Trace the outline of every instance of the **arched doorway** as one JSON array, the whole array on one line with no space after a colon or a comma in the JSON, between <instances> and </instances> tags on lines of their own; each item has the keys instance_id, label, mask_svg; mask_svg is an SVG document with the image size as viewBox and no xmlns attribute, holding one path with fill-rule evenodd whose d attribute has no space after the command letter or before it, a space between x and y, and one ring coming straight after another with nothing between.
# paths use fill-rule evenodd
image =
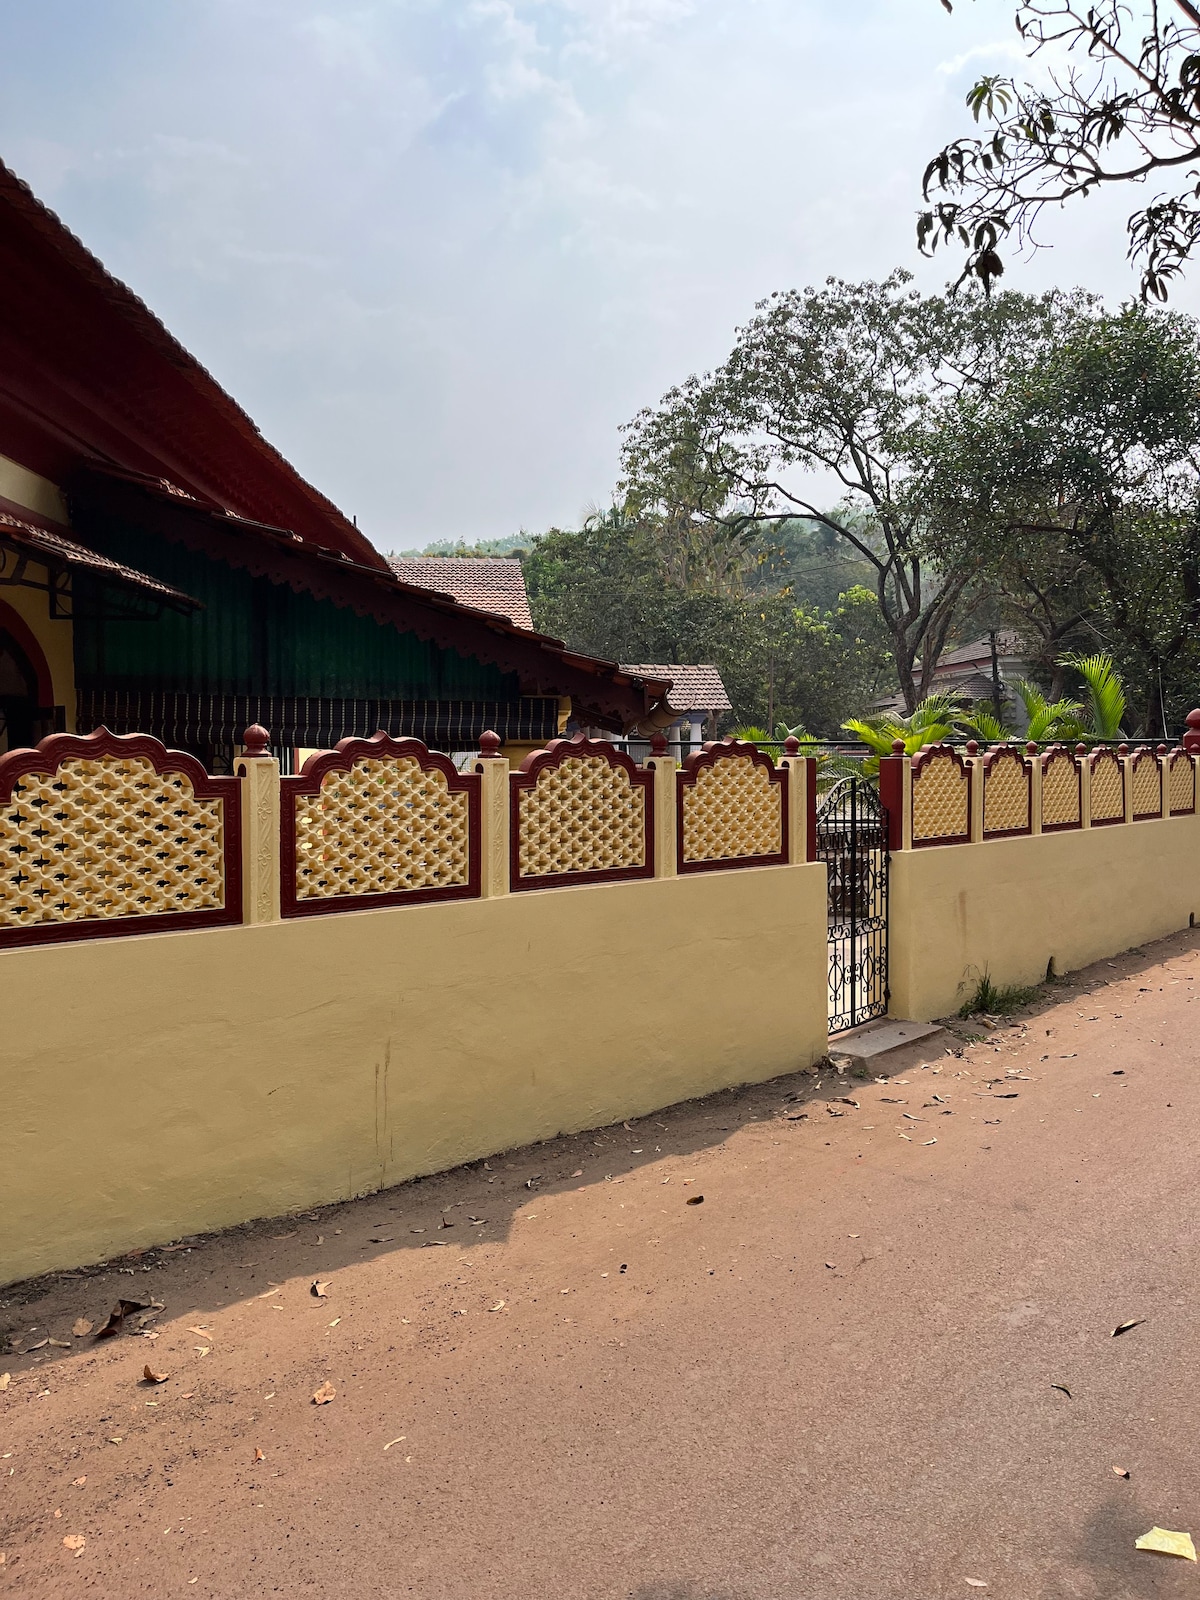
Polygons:
<instances>
[{"instance_id":1,"label":"arched doorway","mask_svg":"<svg viewBox=\"0 0 1200 1600\"><path fill-rule=\"evenodd\" d=\"M34 744L44 734L45 710L40 706L38 675L29 657L13 637L0 624L0 753Z\"/></svg>"}]
</instances>

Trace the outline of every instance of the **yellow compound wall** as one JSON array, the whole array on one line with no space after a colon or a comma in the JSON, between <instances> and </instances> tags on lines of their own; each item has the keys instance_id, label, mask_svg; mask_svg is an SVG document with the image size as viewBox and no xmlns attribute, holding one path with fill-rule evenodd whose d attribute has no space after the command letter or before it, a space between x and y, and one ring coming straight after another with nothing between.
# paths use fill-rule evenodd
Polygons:
<instances>
[{"instance_id":1,"label":"yellow compound wall","mask_svg":"<svg viewBox=\"0 0 1200 1600\"><path fill-rule=\"evenodd\" d=\"M1200 817L1188 816L968 844L896 851L891 860L889 953L892 1015L924 1021L955 1012L972 993L985 969L997 985L1030 985L1044 980L1050 959L1060 974L1187 926L1192 913L1200 920Z\"/></svg>"},{"instance_id":2,"label":"yellow compound wall","mask_svg":"<svg viewBox=\"0 0 1200 1600\"><path fill-rule=\"evenodd\" d=\"M0 1041L0 1282L97 1259L185 1234L366 1192L540 1138L634 1116L689 1097L808 1066L826 1049L825 869L819 864L754 869L300 919L283 923L40 946L0 952L4 1021Z\"/></svg>"}]
</instances>

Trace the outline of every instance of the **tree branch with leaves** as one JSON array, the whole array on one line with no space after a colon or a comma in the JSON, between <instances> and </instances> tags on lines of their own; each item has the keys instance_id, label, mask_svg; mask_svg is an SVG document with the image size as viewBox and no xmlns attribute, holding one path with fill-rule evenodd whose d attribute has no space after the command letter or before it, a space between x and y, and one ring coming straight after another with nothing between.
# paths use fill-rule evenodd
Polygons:
<instances>
[{"instance_id":1,"label":"tree branch with leaves","mask_svg":"<svg viewBox=\"0 0 1200 1600\"><path fill-rule=\"evenodd\" d=\"M922 184L926 207L918 216L918 243L925 253L954 244L966 252L962 278L976 277L988 288L1003 271L1002 251L1009 245L1032 247L1043 212L1102 190L1162 177L1168 184L1128 217L1128 255L1139 265L1142 297L1163 300L1200 242L1200 10L1188 0L1100 0L1085 6L1074 0L1023 0L1016 12L1016 28L1032 59L1048 63L1042 86L1000 75L985 75L970 90L966 103L984 133L951 141L927 166Z\"/></svg>"}]
</instances>

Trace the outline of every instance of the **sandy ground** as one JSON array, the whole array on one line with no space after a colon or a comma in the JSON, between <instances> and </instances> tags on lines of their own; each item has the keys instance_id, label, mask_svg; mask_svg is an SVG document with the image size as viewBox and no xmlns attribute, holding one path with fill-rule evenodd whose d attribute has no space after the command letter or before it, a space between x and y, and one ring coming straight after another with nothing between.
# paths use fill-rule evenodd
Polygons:
<instances>
[{"instance_id":1,"label":"sandy ground","mask_svg":"<svg viewBox=\"0 0 1200 1600\"><path fill-rule=\"evenodd\" d=\"M1060 984L985 1040L882 1084L803 1074L542 1146L360 1200L0 1293L0 1372L0 1591L15 1595L445 1597L581 1600L930 1600L963 1595L1105 1599L1197 1593L1197 1566L1133 1550L1151 1524L1200 1533L1197 1265L1198 933L1181 935ZM100 1324L118 1298L164 1304L139 1332L139 1312L112 1339L71 1334L77 1318Z\"/></svg>"}]
</instances>

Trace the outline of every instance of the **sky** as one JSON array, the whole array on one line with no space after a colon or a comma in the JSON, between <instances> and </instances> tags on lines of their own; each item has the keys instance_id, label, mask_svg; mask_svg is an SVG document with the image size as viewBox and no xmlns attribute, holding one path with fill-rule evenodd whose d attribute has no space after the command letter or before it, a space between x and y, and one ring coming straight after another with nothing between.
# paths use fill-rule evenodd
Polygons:
<instances>
[{"instance_id":1,"label":"sky","mask_svg":"<svg viewBox=\"0 0 1200 1600\"><path fill-rule=\"evenodd\" d=\"M266 436L384 550L576 525L589 508L608 504L619 473L620 427L675 382L719 363L758 300L779 289L909 267L929 290L950 277L950 257L922 263L913 243L920 174L930 155L970 124L962 98L980 71L1023 71L1009 0L959 0L952 16L935 0L102 0L0 0L0 156L143 299L253 417ZM1088 199L1043 227L1047 249L1010 265L1006 285L1031 290L1079 283L1116 302L1132 293L1120 197ZM1198 290L1186 286L1174 303L1200 311Z\"/></svg>"}]
</instances>

